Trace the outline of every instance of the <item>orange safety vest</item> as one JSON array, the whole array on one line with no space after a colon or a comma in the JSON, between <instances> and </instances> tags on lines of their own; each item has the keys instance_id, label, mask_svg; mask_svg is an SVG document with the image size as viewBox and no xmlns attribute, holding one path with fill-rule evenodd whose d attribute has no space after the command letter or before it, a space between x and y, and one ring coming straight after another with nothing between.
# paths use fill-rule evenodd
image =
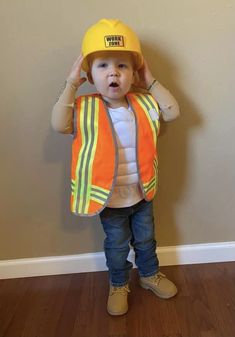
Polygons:
<instances>
[{"instance_id":1,"label":"orange safety vest","mask_svg":"<svg viewBox=\"0 0 235 337\"><path fill-rule=\"evenodd\" d=\"M76 214L89 216L98 214L107 204L111 196L116 180L118 164L118 150L114 128L105 103L99 94L91 94L77 97L76 104L74 126L74 138L72 146L71 181L71 211ZM126 97L131 108L135 115L136 127L136 156L139 181L143 195L146 200L152 200L157 190L157 168L158 164L157 157L157 138L159 131L159 109L157 103L150 94L129 93Z\"/></svg>"}]
</instances>

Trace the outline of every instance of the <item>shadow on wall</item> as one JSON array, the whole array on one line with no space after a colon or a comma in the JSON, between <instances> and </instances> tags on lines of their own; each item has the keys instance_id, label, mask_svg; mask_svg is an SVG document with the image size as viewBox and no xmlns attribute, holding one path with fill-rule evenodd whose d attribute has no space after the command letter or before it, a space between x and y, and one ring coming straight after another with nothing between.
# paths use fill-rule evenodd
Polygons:
<instances>
[{"instance_id":1,"label":"shadow on wall","mask_svg":"<svg viewBox=\"0 0 235 337\"><path fill-rule=\"evenodd\" d=\"M183 195L186 186L187 180L189 153L189 136L192 128L200 127L202 123L199 114L193 105L181 91L177 84L177 69L165 54L159 50L154 49L147 44L143 44L143 51L146 58L153 73L159 81L171 91L180 105L181 116L176 122L161 123L161 130L159 140L159 188L157 196L154 202L155 207L156 230L158 246L167 246L180 244L181 240L181 234L175 216L175 207L177 203ZM102 251L103 241L98 239L102 237L102 229L100 223L99 217L78 217L71 214L70 209L70 164L72 137L68 135L59 135L50 128L45 147L46 151L45 156L47 161L54 162L63 162L63 178L61 181L61 204L60 210L61 218L60 224L64 231L78 234L79 241L82 237L82 233L89 225L92 236L90 239L89 248L92 246L94 251Z\"/></svg>"},{"instance_id":2,"label":"shadow on wall","mask_svg":"<svg viewBox=\"0 0 235 337\"><path fill-rule=\"evenodd\" d=\"M159 82L169 89L179 104L181 115L177 120L168 123L162 122L158 143L159 159L159 189L154 202L155 206L156 234L159 246L169 246L182 244L182 235L180 232L180 224L176 221L175 210L176 204L182 199L186 188L188 177L189 150L190 134L195 128L200 128L203 122L193 103L189 100L179 88L177 80L179 76L178 71L174 64L174 61L169 59L165 53L159 49L153 49L149 44L143 44L143 52L147 59L151 70Z\"/></svg>"}]
</instances>

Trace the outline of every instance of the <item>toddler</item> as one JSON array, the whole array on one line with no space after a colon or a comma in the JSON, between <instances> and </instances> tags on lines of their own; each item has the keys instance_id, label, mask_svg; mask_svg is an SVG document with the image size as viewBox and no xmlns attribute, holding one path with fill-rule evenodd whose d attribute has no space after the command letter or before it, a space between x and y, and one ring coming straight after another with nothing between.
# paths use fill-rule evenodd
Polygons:
<instances>
[{"instance_id":1,"label":"toddler","mask_svg":"<svg viewBox=\"0 0 235 337\"><path fill-rule=\"evenodd\" d=\"M77 215L86 216L99 215L105 233L104 248L109 275L110 287L107 305L108 313L112 315L124 315L128 310L129 275L133 265L127 260L131 245L135 253L135 262L138 268L141 286L152 291L158 297L167 299L177 294L176 286L159 271L159 263L156 253L156 242L154 232L153 199L157 189L158 179L157 173L158 165L157 139L159 132L160 120L171 121L180 115L178 105L173 96L154 78L142 54L139 39L130 27L119 20L109 19L102 19L87 30L82 43L82 52L74 64L67 78L65 88L52 111L52 126L56 131L73 135L71 171L71 211ZM87 79L95 86L97 93L75 97L77 90ZM88 77L81 77L81 69L85 72ZM132 90L133 86L141 90Z\"/></svg>"}]
</instances>

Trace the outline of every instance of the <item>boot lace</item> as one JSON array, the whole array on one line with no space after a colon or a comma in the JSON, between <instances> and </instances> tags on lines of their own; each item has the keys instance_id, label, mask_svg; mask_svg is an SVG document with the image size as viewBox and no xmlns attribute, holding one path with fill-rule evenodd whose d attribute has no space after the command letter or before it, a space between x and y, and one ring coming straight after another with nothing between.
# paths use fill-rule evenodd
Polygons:
<instances>
[{"instance_id":1,"label":"boot lace","mask_svg":"<svg viewBox=\"0 0 235 337\"><path fill-rule=\"evenodd\" d=\"M152 282L157 284L158 286L159 284L163 278L166 278L166 276L160 272L159 272L154 275L149 277L149 280Z\"/></svg>"},{"instance_id":2,"label":"boot lace","mask_svg":"<svg viewBox=\"0 0 235 337\"><path fill-rule=\"evenodd\" d=\"M112 286L111 290L111 294L110 295L116 294L118 293L123 295L127 295L125 294L130 292L129 286L127 285L123 285L125 286L116 287L118 286Z\"/></svg>"}]
</instances>

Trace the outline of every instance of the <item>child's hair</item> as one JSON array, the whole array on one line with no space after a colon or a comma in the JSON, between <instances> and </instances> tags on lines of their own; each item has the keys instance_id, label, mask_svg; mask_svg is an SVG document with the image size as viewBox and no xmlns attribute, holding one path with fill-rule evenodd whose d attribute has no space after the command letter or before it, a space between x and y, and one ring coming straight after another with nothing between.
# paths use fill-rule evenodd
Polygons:
<instances>
[{"instance_id":1,"label":"child's hair","mask_svg":"<svg viewBox=\"0 0 235 337\"><path fill-rule=\"evenodd\" d=\"M89 64L88 60L90 55L96 52L101 51L126 51L130 52L133 56L135 68L138 69L142 66L143 62L143 58L140 43L138 38L135 32L128 26L121 21L117 19L102 19L88 29L84 36L82 43L82 54L84 58L82 65L82 69L87 73L89 69Z\"/></svg>"}]
</instances>

